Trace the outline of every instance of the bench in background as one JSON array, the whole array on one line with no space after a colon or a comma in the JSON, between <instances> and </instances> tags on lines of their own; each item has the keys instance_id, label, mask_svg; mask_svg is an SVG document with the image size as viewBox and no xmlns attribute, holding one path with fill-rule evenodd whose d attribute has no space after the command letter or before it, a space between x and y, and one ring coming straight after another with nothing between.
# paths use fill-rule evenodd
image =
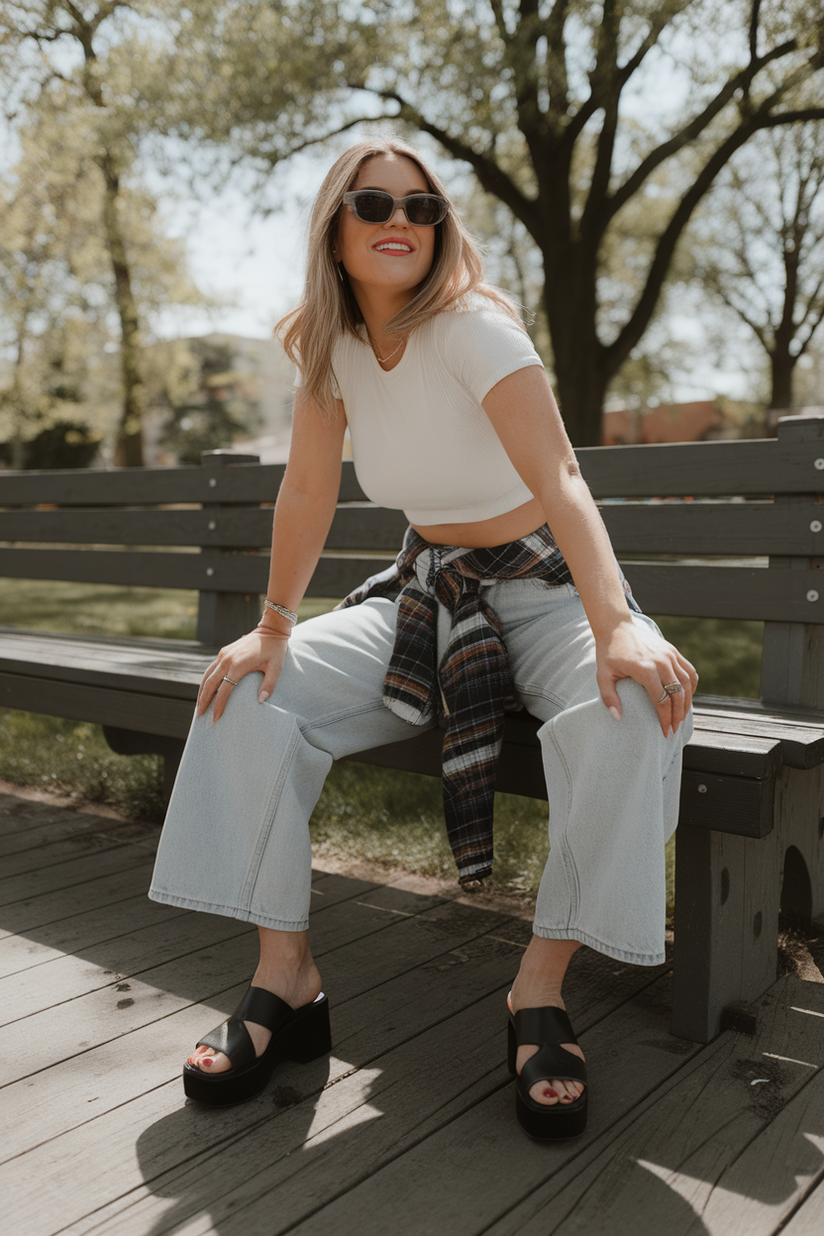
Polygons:
<instances>
[{"instance_id":1,"label":"bench in background","mask_svg":"<svg viewBox=\"0 0 824 1236\"><path fill-rule=\"evenodd\" d=\"M716 1033L726 1005L756 999L775 979L779 909L805 920L824 914L824 597L823 554L824 418L783 419L776 440L583 449L577 454L639 602L646 613L765 621L761 701L698 697L695 736L685 750L676 864L676 951L673 1029L684 1037L706 1042ZM265 586L273 504L284 466L259 464L252 457L220 452L204 456L203 467L0 474L0 577L195 589L199 594L197 641L74 636L0 628L0 703L8 707L100 723L112 748L123 753L157 752L165 757L167 789L179 761L201 675L216 649L256 624ZM338 511L307 596L339 597L393 560L406 526L402 514L368 504L348 463L344 464ZM508 718L497 784L500 790L546 798L535 720L522 715ZM440 776L439 734L430 733L353 757L363 762Z\"/></svg>"}]
</instances>

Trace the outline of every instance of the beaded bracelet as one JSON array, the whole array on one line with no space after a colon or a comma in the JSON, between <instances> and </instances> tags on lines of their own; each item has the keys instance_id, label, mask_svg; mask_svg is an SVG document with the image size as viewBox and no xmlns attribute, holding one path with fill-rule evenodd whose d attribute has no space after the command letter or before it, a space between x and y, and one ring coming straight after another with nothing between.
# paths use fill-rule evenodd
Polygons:
<instances>
[{"instance_id":1,"label":"beaded bracelet","mask_svg":"<svg viewBox=\"0 0 824 1236\"><path fill-rule=\"evenodd\" d=\"M264 606L277 613L288 620L293 626L298 622L298 615L294 611L265 599Z\"/></svg>"}]
</instances>

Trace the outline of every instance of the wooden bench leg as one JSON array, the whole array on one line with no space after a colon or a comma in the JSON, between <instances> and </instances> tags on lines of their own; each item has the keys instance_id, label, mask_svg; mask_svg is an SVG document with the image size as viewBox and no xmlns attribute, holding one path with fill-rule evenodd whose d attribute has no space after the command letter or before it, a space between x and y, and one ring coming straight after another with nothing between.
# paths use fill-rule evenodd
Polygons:
<instances>
[{"instance_id":1,"label":"wooden bench leg","mask_svg":"<svg viewBox=\"0 0 824 1236\"><path fill-rule=\"evenodd\" d=\"M154 735L112 726L103 726L104 737L112 750L119 754L131 755L136 754L161 754L164 760L164 778L163 791L164 801L168 804L184 748L184 740L160 735Z\"/></svg>"},{"instance_id":2,"label":"wooden bench leg","mask_svg":"<svg viewBox=\"0 0 824 1236\"><path fill-rule=\"evenodd\" d=\"M808 771L786 768L780 780L776 798L776 815L780 822L784 853L781 893L781 910L790 917L808 922L824 915L824 767Z\"/></svg>"},{"instance_id":3,"label":"wooden bench leg","mask_svg":"<svg viewBox=\"0 0 824 1236\"><path fill-rule=\"evenodd\" d=\"M682 825L677 832L676 871L675 950L673 984L673 1034L698 1042L709 1042L719 1030L722 1010L733 1002L755 1000L776 980L781 859L778 829L760 840Z\"/></svg>"},{"instance_id":4,"label":"wooden bench leg","mask_svg":"<svg viewBox=\"0 0 824 1236\"><path fill-rule=\"evenodd\" d=\"M673 981L673 1032L678 1036L706 1043L719 1031L722 1011L731 1003L755 1001L776 979L779 911L806 922L824 916L824 768L805 770L785 768L775 786L774 830L765 838L748 838L681 825L677 831L676 856L675 963Z\"/></svg>"}]
</instances>

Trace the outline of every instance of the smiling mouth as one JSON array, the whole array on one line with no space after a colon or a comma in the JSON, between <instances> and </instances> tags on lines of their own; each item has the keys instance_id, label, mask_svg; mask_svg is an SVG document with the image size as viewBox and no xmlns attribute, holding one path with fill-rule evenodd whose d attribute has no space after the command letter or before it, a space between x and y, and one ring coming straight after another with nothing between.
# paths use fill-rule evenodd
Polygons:
<instances>
[{"instance_id":1,"label":"smiling mouth","mask_svg":"<svg viewBox=\"0 0 824 1236\"><path fill-rule=\"evenodd\" d=\"M386 241L374 246L375 250L379 252L384 252L386 251L398 253L412 253L413 250L411 246L403 242L391 241Z\"/></svg>"}]
</instances>

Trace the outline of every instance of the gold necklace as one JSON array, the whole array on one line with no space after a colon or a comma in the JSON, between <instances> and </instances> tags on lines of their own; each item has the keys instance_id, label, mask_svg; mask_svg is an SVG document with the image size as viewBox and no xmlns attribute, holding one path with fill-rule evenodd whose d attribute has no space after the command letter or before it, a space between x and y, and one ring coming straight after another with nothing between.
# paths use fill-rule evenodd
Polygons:
<instances>
[{"instance_id":1,"label":"gold necklace","mask_svg":"<svg viewBox=\"0 0 824 1236\"><path fill-rule=\"evenodd\" d=\"M385 357L382 357L378 354L370 335L369 337L373 352L377 360L382 364L388 362L400 349L405 342L408 336L401 337L400 341L394 350Z\"/></svg>"}]
</instances>

